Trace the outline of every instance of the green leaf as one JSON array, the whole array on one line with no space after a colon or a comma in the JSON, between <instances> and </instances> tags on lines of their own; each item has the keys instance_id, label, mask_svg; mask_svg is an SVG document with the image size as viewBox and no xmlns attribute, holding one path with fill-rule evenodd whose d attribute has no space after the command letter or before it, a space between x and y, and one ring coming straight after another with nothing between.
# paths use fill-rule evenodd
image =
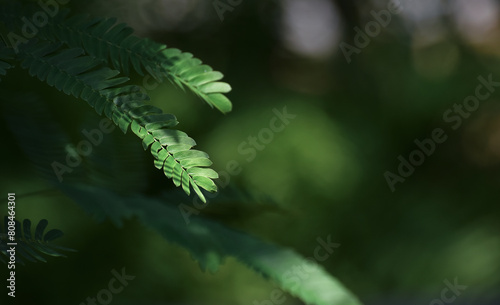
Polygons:
<instances>
[{"instance_id":1,"label":"green leaf","mask_svg":"<svg viewBox=\"0 0 500 305\"><path fill-rule=\"evenodd\" d=\"M193 179L197 185L201 187L210 192L215 192L217 191L217 187L215 183L209 178L202 176L194 176Z\"/></svg>"},{"instance_id":2,"label":"green leaf","mask_svg":"<svg viewBox=\"0 0 500 305\"><path fill-rule=\"evenodd\" d=\"M201 176L209 178L215 179L219 178L218 173L213 170L214 169L206 168L200 168L197 167L193 168L189 168L187 171L190 175L195 176Z\"/></svg>"},{"instance_id":3,"label":"green leaf","mask_svg":"<svg viewBox=\"0 0 500 305\"><path fill-rule=\"evenodd\" d=\"M175 186L179 187L181 184L181 180L183 172L183 170L180 164L176 162L173 168L173 181L175 185Z\"/></svg>"},{"instance_id":4,"label":"green leaf","mask_svg":"<svg viewBox=\"0 0 500 305\"><path fill-rule=\"evenodd\" d=\"M188 151L183 151L175 153L174 156L177 160L190 159L209 158L208 154L207 154L204 152L196 150L186 150Z\"/></svg>"},{"instance_id":5,"label":"green leaf","mask_svg":"<svg viewBox=\"0 0 500 305\"><path fill-rule=\"evenodd\" d=\"M232 109L232 105L228 98L222 94L216 93L214 94L210 94L210 98L211 104L219 110L224 113L229 113Z\"/></svg>"},{"instance_id":6,"label":"green leaf","mask_svg":"<svg viewBox=\"0 0 500 305\"><path fill-rule=\"evenodd\" d=\"M213 83L208 83L204 85L199 87L201 91L202 91L206 94L215 93L226 93L231 91L231 86L230 88L229 84L222 82L211 82Z\"/></svg>"},{"instance_id":7,"label":"green leaf","mask_svg":"<svg viewBox=\"0 0 500 305\"><path fill-rule=\"evenodd\" d=\"M181 165L185 168L202 167L210 166L212 165L212 161L211 160L204 157L200 157L202 158L196 158L184 159L180 160Z\"/></svg>"}]
</instances>

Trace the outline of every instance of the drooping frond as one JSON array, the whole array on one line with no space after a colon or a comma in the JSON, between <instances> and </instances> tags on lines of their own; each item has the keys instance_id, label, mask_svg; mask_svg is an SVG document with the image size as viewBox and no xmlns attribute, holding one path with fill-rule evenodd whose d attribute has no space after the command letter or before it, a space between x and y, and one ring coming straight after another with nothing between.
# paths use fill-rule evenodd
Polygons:
<instances>
[{"instance_id":1,"label":"drooping frond","mask_svg":"<svg viewBox=\"0 0 500 305\"><path fill-rule=\"evenodd\" d=\"M16 254L15 257L17 263L23 264L27 261L34 262L39 261L46 262L46 259L41 255L43 254L55 257L67 257L58 251L76 251L69 248L58 246L53 244L54 240L64 235L63 232L57 229L53 229L45 233L45 230L48 225L48 221L45 219L40 220L36 227L33 235L32 236L31 221L28 219L24 219L22 226L20 222L15 219L15 239L10 241L8 233L9 221L8 216L5 216L3 226L0 226L0 261L6 264L9 259L10 255L7 251L11 247L6 244L13 242L18 244L15 247Z\"/></svg>"},{"instance_id":2,"label":"drooping frond","mask_svg":"<svg viewBox=\"0 0 500 305\"><path fill-rule=\"evenodd\" d=\"M74 184L65 184L60 186L63 192L72 198L91 214L97 214L100 219L108 217L115 223L121 225L123 219L135 215L139 221L158 232L167 240L187 249L203 270L216 271L227 256L235 257L241 262L265 277L274 281L284 290L301 299L307 304L324 305L361 305L357 298L336 279L327 273L321 266L302 257L294 251L265 242L245 233L231 229L213 221L202 217L191 215L189 224L185 224L185 219L177 206L160 200L139 195L133 196L123 196L110 191L90 185ZM296 272L302 272L300 278Z\"/></svg>"},{"instance_id":3,"label":"drooping frond","mask_svg":"<svg viewBox=\"0 0 500 305\"><path fill-rule=\"evenodd\" d=\"M117 24L115 18L90 18L84 15L78 15L67 18L68 11L61 13L49 22L47 26L41 29L45 37L55 42L61 41L73 48L82 48L90 55L106 62L115 69L122 71L125 75L129 75L132 68L140 75L144 75L144 70L158 81L167 79L181 88L187 88L210 105L225 113L231 111L233 105L223 93L228 93L231 89L230 85L220 81L223 77L222 73L215 71L209 66L204 64L190 53L181 51L174 48L170 48L146 38L140 38L132 35L133 29L122 23Z\"/></svg>"},{"instance_id":4,"label":"drooping frond","mask_svg":"<svg viewBox=\"0 0 500 305\"><path fill-rule=\"evenodd\" d=\"M89 56L83 56L84 50L77 48L68 49L62 48L60 44L32 43L20 48L20 55L22 59L21 67L28 70L30 75L34 76L59 90L84 100L100 114L104 113L109 118L125 133L130 128L139 137L143 140L143 146L145 150L151 147L151 153L156 159L155 166L163 171L168 178L172 178L175 186L181 186L189 196L191 186L202 201L207 202L199 187L214 193L218 189L212 179L218 178L217 172L205 167L212 165L206 153L191 149L197 143L183 132L169 129L177 124L175 116L168 114L163 114L160 108L144 104L150 97L140 91L136 86L126 85L128 78L118 76L119 72L103 66L99 61Z\"/></svg>"}]
</instances>

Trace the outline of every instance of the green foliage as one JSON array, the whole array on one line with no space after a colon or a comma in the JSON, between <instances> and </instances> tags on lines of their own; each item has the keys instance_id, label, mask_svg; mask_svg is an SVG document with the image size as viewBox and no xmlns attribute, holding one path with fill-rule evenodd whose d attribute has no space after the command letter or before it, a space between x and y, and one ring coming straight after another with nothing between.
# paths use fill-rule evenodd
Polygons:
<instances>
[{"instance_id":1,"label":"green foliage","mask_svg":"<svg viewBox=\"0 0 500 305\"><path fill-rule=\"evenodd\" d=\"M149 148L156 160L155 165L158 169L162 169L165 175L173 180L174 184L183 188L189 196L191 186L202 201L207 202L199 187L214 193L218 189L212 179L218 178L217 172L204 167L212 165L207 154L203 152L191 149L197 143L183 132L169 129L178 123L174 115L164 114L161 109L144 103L150 98L140 91L138 87L124 84L128 81L128 77L118 77L119 71L101 66L101 62L89 56L83 55L84 51L77 48L67 49L63 48L61 43L57 44L40 42L27 44L20 49L21 67L28 70L29 74L65 93L86 101L99 115L103 113L126 133L129 128L141 139L145 150Z\"/></svg>"},{"instance_id":2,"label":"green foliage","mask_svg":"<svg viewBox=\"0 0 500 305\"><path fill-rule=\"evenodd\" d=\"M79 184L65 185L62 189L65 193L76 201L90 213L99 215L100 219L108 217L119 226L123 219L135 214L141 222L161 234L166 240L182 246L191 252L192 258L198 261L202 270L207 269L214 273L227 256L232 256L265 277L273 280L279 284L283 290L304 300L307 304L328 305L336 304L349 305L358 305L362 304L348 290L320 266L308 261L292 250L284 248L265 242L247 234L227 227L204 217L191 216L189 226L186 225L182 215L176 206L157 198L149 198L140 195L130 196L123 196L107 190L89 185ZM300 276L308 279L298 281L293 273L297 268L304 271ZM88 202L95 203L90 206Z\"/></svg>"},{"instance_id":3,"label":"green foliage","mask_svg":"<svg viewBox=\"0 0 500 305\"><path fill-rule=\"evenodd\" d=\"M63 236L63 232L57 229L52 229L47 232L45 232L49 222L45 219L40 220L35 229L34 234L32 234L31 223L30 219L23 219L22 227L19 221L15 220L15 233L16 253L15 257L17 263L25 264L25 261L35 262L39 261L43 262L47 262L45 258L41 255L43 254L55 257L65 257L65 255L59 252L59 250L66 251L75 251L75 250L53 244L54 240ZM0 261L6 263L8 259L9 255L7 251L10 247L6 244L9 242L7 233L8 231L8 219L6 215L2 226L0 226Z\"/></svg>"},{"instance_id":4,"label":"green foliage","mask_svg":"<svg viewBox=\"0 0 500 305\"><path fill-rule=\"evenodd\" d=\"M222 94L230 92L231 88L227 83L218 81L223 78L223 74L213 70L210 66L202 64L201 60L194 58L192 54L173 48L167 48L166 46L147 39L142 39L132 35L133 29L122 23L116 25L116 18L93 18L83 15L78 15L67 18L69 11L67 10L50 21L48 26L44 27L43 32L46 38L54 42L63 42L72 48L83 48L87 54L106 63L115 69L121 71L126 75L130 75L132 68L141 75L145 75L144 70L158 81L162 81L164 77L181 88L185 87L208 103L211 107L215 107L224 113L231 111L231 102Z\"/></svg>"},{"instance_id":5,"label":"green foliage","mask_svg":"<svg viewBox=\"0 0 500 305\"><path fill-rule=\"evenodd\" d=\"M221 82L222 74L213 70L191 54L168 48L153 41L132 36L132 29L123 24L117 24L115 19L92 18L82 15L69 16L69 12L59 14L45 26L38 37L16 47L16 56L12 58L0 52L0 71L4 73L10 64L1 64L2 60L14 60L31 76L62 92L86 103L100 115L104 115L125 133L130 130L141 139L144 150L149 149L154 159L154 165L187 194L191 196L191 188L202 201L206 202L203 191L216 192L217 188L213 180L218 178L218 174L208 167L213 164L205 152L192 149L197 143L184 132L173 129L178 123L174 115L165 113L159 108L148 104L149 96L129 81L133 73L150 76L159 81L167 79L181 88L187 88L210 105L225 113L231 111L231 103L223 94L232 90L228 84ZM233 256L265 277L274 280L285 290L311 304L324 305L359 305L359 301L335 279L318 265L309 263L295 252L260 240L245 233L229 228L214 220L200 216L192 216L188 226L179 207L180 200L168 194L154 195L142 193L139 186L145 177L140 171L127 173L126 185L116 177L122 175L124 168L129 167L128 161L135 158L135 153L123 144L114 146L110 143L97 147L84 163L72 173L72 178L57 184L49 166L56 157L64 157L71 142L69 136L54 120L38 98L33 98L23 105L23 98L19 98L9 125L25 154L58 189L74 200L86 211L101 220L109 219L119 226L124 219L134 217L169 241L186 248L202 268L215 272L227 256ZM61 234L53 229L43 236L46 222L42 221L37 227L34 239L30 235L30 220L24 222L23 248L28 260L42 260L33 249L49 255L62 255L56 249L64 249L46 244ZM124 163L118 162L114 175L103 175L98 169L108 161L100 154L123 156ZM286 279L287 273L296 267L303 267L311 279L297 283ZM22 115L25 121L18 120Z\"/></svg>"}]
</instances>

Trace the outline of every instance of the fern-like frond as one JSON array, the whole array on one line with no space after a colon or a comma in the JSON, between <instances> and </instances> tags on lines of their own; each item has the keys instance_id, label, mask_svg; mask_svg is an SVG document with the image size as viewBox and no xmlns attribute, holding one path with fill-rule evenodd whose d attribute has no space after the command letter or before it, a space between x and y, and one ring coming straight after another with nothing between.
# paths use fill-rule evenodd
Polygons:
<instances>
[{"instance_id":1,"label":"fern-like frond","mask_svg":"<svg viewBox=\"0 0 500 305\"><path fill-rule=\"evenodd\" d=\"M129 75L132 68L141 75L145 75L143 69L157 80L162 81L166 78L181 88L187 88L211 106L216 108L224 113L231 111L233 105L224 94L229 92L231 88L229 84L220 81L223 77L222 73L215 71L209 66L204 64L190 53L181 51L174 48L170 48L146 38L140 38L132 35L133 29L122 23L117 24L115 18L90 18L84 15L78 15L67 18L68 10L51 21L42 30L46 38L55 42L62 41L72 48L83 48L87 53L95 58L103 60L115 69L122 71L125 75Z\"/></svg>"},{"instance_id":2,"label":"fern-like frond","mask_svg":"<svg viewBox=\"0 0 500 305\"><path fill-rule=\"evenodd\" d=\"M41 255L43 254L55 257L67 257L64 255L58 251L75 251L75 250L68 248L55 245L51 242L60 237L63 236L63 232L57 229L53 229L47 232L44 232L48 225L48 221L46 219L42 219L37 225L33 234L32 235L31 222L28 218L23 220L22 227L20 221L14 220L16 229L15 233L16 253L16 263L26 264L24 260L32 262L47 262L45 258ZM0 260L5 264L9 256L7 242L14 242L7 240L8 224L9 221L7 216L5 216L3 226L0 226Z\"/></svg>"},{"instance_id":3,"label":"fern-like frond","mask_svg":"<svg viewBox=\"0 0 500 305\"><path fill-rule=\"evenodd\" d=\"M102 66L100 62L92 57L83 55L84 51L78 48L67 49L61 48L61 44L31 43L21 48L20 55L22 59L21 67L28 70L30 75L36 77L59 90L84 100L100 114L104 113L110 119L125 133L130 128L142 141L145 150L150 148L152 155L156 158L155 166L163 171L166 176L172 179L176 186L181 186L189 196L191 186L202 201L207 202L199 187L214 193L218 189L212 179L218 178L217 172L208 168L212 163L206 153L191 149L197 144L194 140L181 131L168 129L178 124L175 116L163 113L161 109L144 103L150 97L140 91L138 87L125 84L129 78L118 76L119 72Z\"/></svg>"},{"instance_id":4,"label":"fern-like frond","mask_svg":"<svg viewBox=\"0 0 500 305\"><path fill-rule=\"evenodd\" d=\"M117 225L121 225L124 218L129 218L132 214L145 225L154 229L166 239L187 249L203 270L216 271L226 257L231 256L236 258L241 262L265 277L275 281L282 289L303 300L306 304L325 305L361 305L360 301L336 279L329 274L319 265L309 261L302 257L294 251L274 245L242 232L231 229L211 220L191 214L189 226L186 224L182 214L177 206L160 200L139 195L131 196L123 196L108 190L89 185L75 184L62 184L60 189L82 206L85 210L101 219L108 217Z\"/></svg>"}]
</instances>

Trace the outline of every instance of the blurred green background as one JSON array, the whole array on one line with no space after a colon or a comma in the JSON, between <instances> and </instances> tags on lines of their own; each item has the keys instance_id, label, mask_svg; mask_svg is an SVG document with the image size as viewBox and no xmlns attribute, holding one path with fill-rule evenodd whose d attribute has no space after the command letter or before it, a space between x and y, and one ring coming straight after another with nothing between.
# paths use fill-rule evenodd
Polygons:
<instances>
[{"instance_id":1,"label":"blurred green background","mask_svg":"<svg viewBox=\"0 0 500 305\"><path fill-rule=\"evenodd\" d=\"M241 165L241 173L229 177L232 185L245 186L276 201L286 212L270 213L236 205L210 207L201 212L263 238L297 250L302 256L312 256L319 237L330 238L340 246L322 265L367 304L428 304L441 295L446 280L468 286L453 304L499 304L500 300L500 205L500 93L493 91L455 131L442 115L476 91L479 76L500 81L500 18L500 2L492 0L420 1L400 1L398 14L391 14L387 25L362 48L346 57L341 47L342 42L356 48L357 27L366 33L365 26L390 5L387 1L366 0L350 1L331 0L231 1L174 0L72 1L67 5L75 11L114 17L133 26L137 34L192 53L222 73L234 89L229 95L234 107L228 116L212 111L195 97L164 83L149 92L153 104L178 117L179 128L198 141L197 148L209 153L216 171L223 171L232 159ZM79 250L64 259L49 258L49 263L31 264L18 270L18 304L78 304L107 286L113 268L137 276L123 291L113 297L113 304L255 304L268 298L276 286L230 258L216 274L203 273L184 249L166 243L158 234L129 219L121 229L107 221L99 223L70 200L48 186L25 159L2 118L1 193L16 192L18 218L49 219L49 228L60 228L66 235L58 243ZM64 105L59 118L73 135L74 144L82 139L81 127L94 128L99 119L80 125L86 116L96 116L86 105L30 78L24 70L13 70L1 83L11 91L31 91L44 96L53 105ZM403 183L396 183L393 193L384 176L387 170L398 175L399 157L407 158L417 147L414 141L428 139L435 128L442 128L448 137ZM251 158L237 149L270 125L276 110L284 109L296 116L260 150ZM172 182L156 172L146 152L150 174L147 189L171 187ZM303 304L289 295L284 304ZM108 137L125 138L117 129ZM230 10L219 9L220 2L230 5ZM138 76L134 81L141 86L144 79ZM48 192L28 195L41 189Z\"/></svg>"}]
</instances>

